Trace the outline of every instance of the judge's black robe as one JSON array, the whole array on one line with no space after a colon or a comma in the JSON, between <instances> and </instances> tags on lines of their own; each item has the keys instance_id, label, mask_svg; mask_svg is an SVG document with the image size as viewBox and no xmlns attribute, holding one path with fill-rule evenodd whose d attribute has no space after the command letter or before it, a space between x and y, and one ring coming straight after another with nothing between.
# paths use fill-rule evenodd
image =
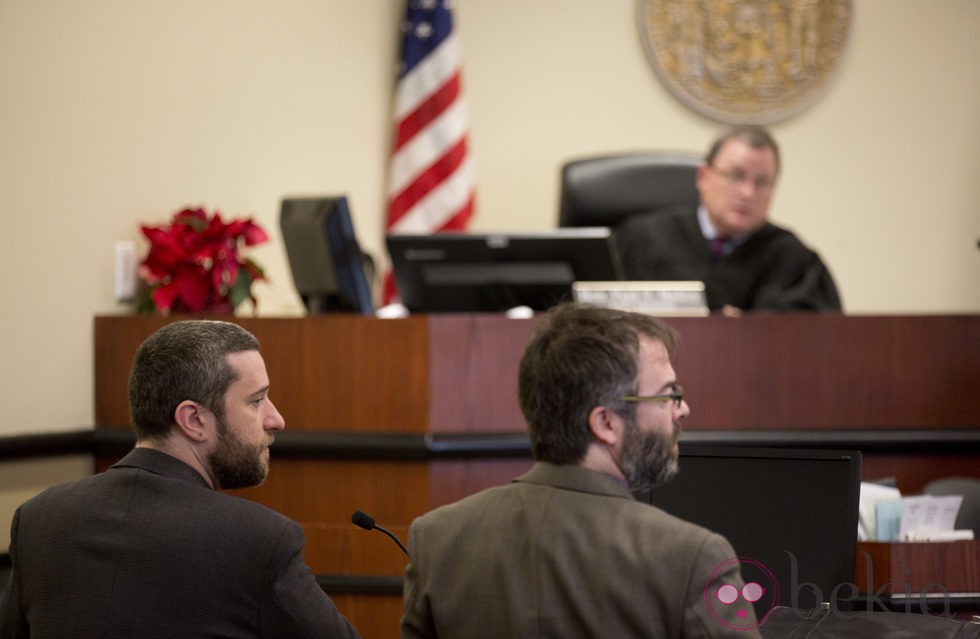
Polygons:
<instances>
[{"instance_id":1,"label":"judge's black robe","mask_svg":"<svg viewBox=\"0 0 980 639\"><path fill-rule=\"evenodd\" d=\"M728 304L744 310L773 311L842 311L842 304L832 276L818 255L807 247L791 232L768 222L727 255L719 258L714 256L700 229L696 209L689 206L676 206L631 216L618 226L614 236L626 280L704 281L708 306L714 311Z\"/></svg>"}]
</instances>

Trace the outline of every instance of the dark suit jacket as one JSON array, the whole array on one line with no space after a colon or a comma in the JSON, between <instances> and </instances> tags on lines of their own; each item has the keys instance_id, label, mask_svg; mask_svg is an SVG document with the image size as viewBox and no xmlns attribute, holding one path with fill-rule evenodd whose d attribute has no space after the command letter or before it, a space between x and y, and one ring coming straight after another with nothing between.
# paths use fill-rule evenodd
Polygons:
<instances>
[{"instance_id":1,"label":"dark suit jacket","mask_svg":"<svg viewBox=\"0 0 980 639\"><path fill-rule=\"evenodd\" d=\"M165 453L138 447L105 473L49 489L18 508L13 520L10 551L13 571L0 615L0 638L42 637L47 638L193 639L208 637L357 637L356 632L318 585L301 557L305 537L296 523L262 505L212 490L195 470Z\"/></svg>"},{"instance_id":2,"label":"dark suit jacket","mask_svg":"<svg viewBox=\"0 0 980 639\"><path fill-rule=\"evenodd\" d=\"M741 589L742 582L733 549L724 538L634 499L631 493L611 477L589 470L540 462L510 485L491 488L415 519L408 534L411 560L406 572L402 638L432 637L469 639L592 638L599 639L725 637L744 639L760 637L754 628L735 630L733 626L754 626L755 616L749 603L746 618L737 619L737 606L709 608L703 597L712 573L717 579L711 584L730 583Z\"/></svg>"},{"instance_id":3,"label":"dark suit jacket","mask_svg":"<svg viewBox=\"0 0 980 639\"><path fill-rule=\"evenodd\" d=\"M616 228L615 239L625 277L629 280L693 280L705 282L708 307L718 309L727 304L746 310L791 311L841 311L842 307L837 287L829 271L818 255L806 246L790 231L768 223L723 258L714 258L698 224L696 206L680 205L630 216Z\"/></svg>"}]
</instances>

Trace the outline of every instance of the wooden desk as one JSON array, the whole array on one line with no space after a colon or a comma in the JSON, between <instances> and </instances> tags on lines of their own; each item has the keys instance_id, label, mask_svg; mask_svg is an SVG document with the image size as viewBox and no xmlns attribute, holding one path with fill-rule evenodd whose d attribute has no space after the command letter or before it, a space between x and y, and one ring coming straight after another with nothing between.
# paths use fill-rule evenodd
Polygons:
<instances>
[{"instance_id":1,"label":"wooden desk","mask_svg":"<svg viewBox=\"0 0 980 639\"><path fill-rule=\"evenodd\" d=\"M938 593L943 589L946 593L967 594L980 598L980 540L949 542L911 543L858 542L855 563L855 583L861 592L875 592L880 590L887 595L918 595L929 592Z\"/></svg>"},{"instance_id":2,"label":"wooden desk","mask_svg":"<svg viewBox=\"0 0 980 639\"><path fill-rule=\"evenodd\" d=\"M980 425L980 316L910 316L764 315L736 319L719 317L670 319L682 336L675 366L690 393L692 410L687 429L975 429ZM294 318L234 318L260 338L277 399L292 429L391 432L521 431L524 427L515 397L517 363L534 320L509 320L497 315L436 315L390 320L345 316ZM95 319L96 419L101 426L124 426L129 422L124 390L131 356L142 339L169 320L153 316L99 317Z\"/></svg>"},{"instance_id":3,"label":"wooden desk","mask_svg":"<svg viewBox=\"0 0 980 639\"><path fill-rule=\"evenodd\" d=\"M858 542L855 560L855 585L865 600L859 609L877 609L959 617L967 619L980 612L980 540L950 542L908 543Z\"/></svg>"},{"instance_id":4,"label":"wooden desk","mask_svg":"<svg viewBox=\"0 0 980 639\"><path fill-rule=\"evenodd\" d=\"M533 320L509 320L499 315L444 315L391 320L346 316L291 318L233 318L259 338L272 384L271 396L288 422L280 450L273 446L272 472L265 485L238 493L274 508L304 525L309 540L306 557L316 574L377 577L401 575L406 559L381 533L362 531L348 522L352 512L360 508L403 537L413 517L488 486L506 482L531 465L525 449L510 447L473 452L451 447L447 453L432 452L440 437L491 436L520 440L526 430L516 400L516 375L520 355L533 327ZM978 475L980 460L980 316L853 317L834 315L769 315L734 319L719 317L671 319L683 338L674 363L692 406L686 437L739 443L823 446L866 450L864 477L896 476L903 491L918 490L927 479L950 474ZM126 380L131 359L141 340L174 317L128 316L95 318L95 414L98 432L127 433ZM400 597L388 594L334 596L339 606L368 637L397 636ZM100 470L118 458L121 450L109 447L96 461ZM923 455L918 442L948 441ZM883 445L911 434L904 447Z\"/></svg>"}]
</instances>

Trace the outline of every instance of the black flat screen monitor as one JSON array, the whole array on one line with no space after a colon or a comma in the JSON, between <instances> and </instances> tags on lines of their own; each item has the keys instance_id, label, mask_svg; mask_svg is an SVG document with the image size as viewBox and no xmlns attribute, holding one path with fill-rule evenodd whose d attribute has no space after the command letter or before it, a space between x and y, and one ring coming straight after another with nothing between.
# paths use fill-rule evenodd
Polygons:
<instances>
[{"instance_id":1,"label":"black flat screen monitor","mask_svg":"<svg viewBox=\"0 0 980 639\"><path fill-rule=\"evenodd\" d=\"M468 312L498 312L525 305L535 311L546 310L558 303L572 299L572 284L576 281L604 281L621 279L621 269L610 230L606 228L580 228L534 233L494 233L490 234L448 233L429 235L387 235L386 241L398 290L403 304L412 312L435 313Z\"/></svg>"},{"instance_id":2,"label":"black flat screen monitor","mask_svg":"<svg viewBox=\"0 0 980 639\"><path fill-rule=\"evenodd\" d=\"M759 620L775 605L793 606L804 615L826 601L845 611L857 593L854 584L854 561L857 536L861 454L857 451L737 447L680 443L679 474L669 483L637 497L675 515L724 535L735 548L746 582L755 581L766 588L766 595L754 605ZM771 575L778 586L778 603L766 580Z\"/></svg>"},{"instance_id":3,"label":"black flat screen monitor","mask_svg":"<svg viewBox=\"0 0 980 639\"><path fill-rule=\"evenodd\" d=\"M295 287L310 314L333 312L359 313L369 315L373 313L370 279L372 274L371 260L360 250L345 196L332 197L286 198L281 201L280 223L285 247Z\"/></svg>"}]
</instances>

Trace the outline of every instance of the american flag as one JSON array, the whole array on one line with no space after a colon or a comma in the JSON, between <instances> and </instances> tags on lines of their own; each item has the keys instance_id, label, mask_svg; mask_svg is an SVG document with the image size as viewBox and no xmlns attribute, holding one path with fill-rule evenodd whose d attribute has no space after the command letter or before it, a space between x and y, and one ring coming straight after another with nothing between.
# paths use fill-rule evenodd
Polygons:
<instances>
[{"instance_id":1,"label":"american flag","mask_svg":"<svg viewBox=\"0 0 980 639\"><path fill-rule=\"evenodd\" d=\"M452 27L451 1L447 0L407 0L407 16L402 26L403 36L401 56L402 66L395 89L395 129L389 179L387 233L423 234L465 229L474 209L475 185L473 164L467 149L468 122L461 87L461 58L458 37ZM385 283L385 303L394 300L394 287L390 272Z\"/></svg>"}]
</instances>

